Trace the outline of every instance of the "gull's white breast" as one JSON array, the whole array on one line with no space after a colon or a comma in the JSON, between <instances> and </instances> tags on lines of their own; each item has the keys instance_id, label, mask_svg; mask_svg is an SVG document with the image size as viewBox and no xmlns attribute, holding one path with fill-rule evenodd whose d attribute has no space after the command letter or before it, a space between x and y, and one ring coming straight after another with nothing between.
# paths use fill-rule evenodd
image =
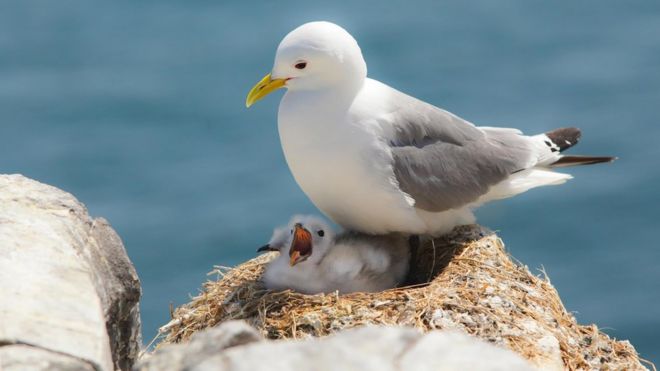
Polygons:
<instances>
[{"instance_id":1,"label":"gull's white breast","mask_svg":"<svg viewBox=\"0 0 660 371\"><path fill-rule=\"evenodd\" d=\"M367 117L362 120L357 119L350 104L343 104L332 97L306 92L293 92L286 93L280 105L278 120L279 133L286 160L294 177L301 188L318 208L337 223L346 228L374 234L393 231L422 232L426 228L415 212L412 200L397 187L392 168L392 157L388 147L379 138L379 123Z\"/></svg>"}]
</instances>

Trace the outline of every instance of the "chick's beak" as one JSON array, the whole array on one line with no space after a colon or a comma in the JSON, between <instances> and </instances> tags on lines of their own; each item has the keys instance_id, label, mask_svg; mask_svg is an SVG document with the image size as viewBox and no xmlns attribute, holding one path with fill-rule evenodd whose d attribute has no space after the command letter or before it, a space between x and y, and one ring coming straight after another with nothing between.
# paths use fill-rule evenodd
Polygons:
<instances>
[{"instance_id":1,"label":"chick's beak","mask_svg":"<svg viewBox=\"0 0 660 371\"><path fill-rule=\"evenodd\" d=\"M300 258L300 253L297 251L293 251L290 255L290 266L292 267L296 265L299 262Z\"/></svg>"},{"instance_id":2,"label":"chick's beak","mask_svg":"<svg viewBox=\"0 0 660 371\"><path fill-rule=\"evenodd\" d=\"M286 83L286 79L272 79L271 74L268 74L252 88L248 94L246 100L246 106L248 108L256 102L272 92L280 88L284 87Z\"/></svg>"},{"instance_id":3,"label":"chick's beak","mask_svg":"<svg viewBox=\"0 0 660 371\"><path fill-rule=\"evenodd\" d=\"M290 254L290 266L294 266L299 263L307 259L312 253L312 237L311 233L307 230L300 224L295 224L294 237L291 246L289 256Z\"/></svg>"}]
</instances>

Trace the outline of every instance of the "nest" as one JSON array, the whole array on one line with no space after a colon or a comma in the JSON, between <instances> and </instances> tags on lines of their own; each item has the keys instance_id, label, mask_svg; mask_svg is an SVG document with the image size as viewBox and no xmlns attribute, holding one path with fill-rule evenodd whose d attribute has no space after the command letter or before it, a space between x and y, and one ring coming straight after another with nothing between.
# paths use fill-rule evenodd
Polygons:
<instances>
[{"instance_id":1,"label":"nest","mask_svg":"<svg viewBox=\"0 0 660 371\"><path fill-rule=\"evenodd\" d=\"M535 364L547 369L645 369L633 346L627 341L616 341L600 331L596 325L579 325L572 314L566 311L556 291L545 274L536 276L508 255L501 240L492 232L477 226L462 226L448 235L422 244L412 265L415 269L408 275L413 285L377 293L366 293L305 295L290 291L276 292L265 290L260 280L265 265L276 253L263 255L231 269L217 267L218 280L206 282L201 293L172 313L172 321L161 328L160 335L165 337L162 343L176 343L186 341L196 332L227 320L242 319L261 331L269 339L287 339L324 336L348 328L366 325L407 325L426 331L434 329L451 329L463 331L517 352Z\"/></svg>"}]
</instances>

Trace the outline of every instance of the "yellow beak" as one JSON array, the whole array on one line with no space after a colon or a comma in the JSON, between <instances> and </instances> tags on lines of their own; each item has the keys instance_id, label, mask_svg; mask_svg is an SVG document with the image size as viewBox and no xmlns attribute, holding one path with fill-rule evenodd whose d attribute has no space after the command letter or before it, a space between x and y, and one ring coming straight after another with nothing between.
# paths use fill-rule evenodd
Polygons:
<instances>
[{"instance_id":1,"label":"yellow beak","mask_svg":"<svg viewBox=\"0 0 660 371\"><path fill-rule=\"evenodd\" d=\"M252 88L248 94L246 100L246 106L248 108L256 102L264 97L270 93L280 88L284 87L286 80L284 79L271 79L271 74L268 74Z\"/></svg>"}]
</instances>

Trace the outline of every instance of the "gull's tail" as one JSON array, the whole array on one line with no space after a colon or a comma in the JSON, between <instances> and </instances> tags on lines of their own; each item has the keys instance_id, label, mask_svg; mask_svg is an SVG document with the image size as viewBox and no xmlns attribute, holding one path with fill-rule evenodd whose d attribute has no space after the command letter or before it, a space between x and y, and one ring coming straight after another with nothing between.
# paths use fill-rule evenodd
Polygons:
<instances>
[{"instance_id":1,"label":"gull's tail","mask_svg":"<svg viewBox=\"0 0 660 371\"><path fill-rule=\"evenodd\" d=\"M550 151L557 156L555 160L545 165L553 168L558 167L564 167L582 165L586 165L611 162L617 159L616 157L602 156L576 156L560 155L558 154L578 143L581 137L581 131L577 128L561 128L553 130L542 135L544 142Z\"/></svg>"},{"instance_id":2,"label":"gull's tail","mask_svg":"<svg viewBox=\"0 0 660 371\"><path fill-rule=\"evenodd\" d=\"M554 167L565 167L583 165L588 165L600 163L605 163L612 162L617 159L617 157L597 156L564 156L549 166Z\"/></svg>"},{"instance_id":3,"label":"gull's tail","mask_svg":"<svg viewBox=\"0 0 660 371\"><path fill-rule=\"evenodd\" d=\"M571 175L554 171L554 168L570 166L610 162L616 159L615 157L569 156L561 154L562 152L578 143L582 132L576 128L561 128L548 132L530 137L537 149L538 161L536 165L513 173L507 179L490 187L489 191L469 206L475 207L489 201L511 197L536 187L562 184L573 177Z\"/></svg>"}]
</instances>

